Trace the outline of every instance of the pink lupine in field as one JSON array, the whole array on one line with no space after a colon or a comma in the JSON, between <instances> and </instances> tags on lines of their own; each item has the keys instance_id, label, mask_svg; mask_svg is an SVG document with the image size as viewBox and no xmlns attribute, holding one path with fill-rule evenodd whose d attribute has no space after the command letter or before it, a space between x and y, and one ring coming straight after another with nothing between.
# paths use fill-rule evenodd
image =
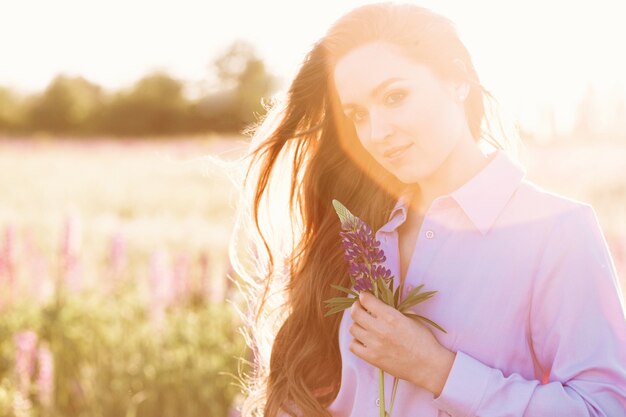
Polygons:
<instances>
[{"instance_id":1,"label":"pink lupine in field","mask_svg":"<svg viewBox=\"0 0 626 417\"><path fill-rule=\"evenodd\" d=\"M18 333L14 336L14 340L16 349L15 354L15 369L18 382L19 391L27 396L35 369L37 340L38 340L37 334L33 331L29 330L25 330Z\"/></svg>"},{"instance_id":2,"label":"pink lupine in field","mask_svg":"<svg viewBox=\"0 0 626 417\"><path fill-rule=\"evenodd\" d=\"M124 266L126 261L126 241L124 235L119 231L111 237L110 246L110 259L109 257L111 271L116 275L120 273Z\"/></svg>"},{"instance_id":3,"label":"pink lupine in field","mask_svg":"<svg viewBox=\"0 0 626 417\"><path fill-rule=\"evenodd\" d=\"M60 253L61 269L63 283L69 291L79 291L81 286L80 277L80 270L78 262L81 240L81 227L79 219L75 214L68 214L64 221L62 233Z\"/></svg>"},{"instance_id":4,"label":"pink lupine in field","mask_svg":"<svg viewBox=\"0 0 626 417\"><path fill-rule=\"evenodd\" d=\"M7 224L4 231L2 250L0 254L0 279L5 280L10 288L13 288L15 283L16 251L15 245L16 247L15 229L13 225Z\"/></svg>"},{"instance_id":5,"label":"pink lupine in field","mask_svg":"<svg viewBox=\"0 0 626 417\"><path fill-rule=\"evenodd\" d=\"M199 256L198 259L200 270L199 290L204 298L209 298L211 295L211 290L209 270L209 264L210 262L208 253L206 251L202 251Z\"/></svg>"},{"instance_id":6,"label":"pink lupine in field","mask_svg":"<svg viewBox=\"0 0 626 417\"><path fill-rule=\"evenodd\" d=\"M47 346L43 345L38 348L37 354L38 372L36 382L37 390L37 394L40 404L48 409L52 405L54 386L54 368L53 355Z\"/></svg>"},{"instance_id":7,"label":"pink lupine in field","mask_svg":"<svg viewBox=\"0 0 626 417\"><path fill-rule=\"evenodd\" d=\"M26 284L27 291L34 296L36 300L40 303L44 302L52 296L54 292L54 284L49 269L48 263L41 249L36 246L30 233L26 233L24 239L24 258L29 260L26 265L28 272L28 278Z\"/></svg>"},{"instance_id":8,"label":"pink lupine in field","mask_svg":"<svg viewBox=\"0 0 626 417\"><path fill-rule=\"evenodd\" d=\"M172 278L168 253L162 249L158 249L153 252L150 261L150 270L148 280L150 303L150 314L152 319L158 324L162 323L164 317L165 309L171 300L172 294Z\"/></svg>"},{"instance_id":9,"label":"pink lupine in field","mask_svg":"<svg viewBox=\"0 0 626 417\"><path fill-rule=\"evenodd\" d=\"M238 290L235 283L236 277L237 275L232 265L229 263L225 278L226 282L225 299L232 299L238 294Z\"/></svg>"},{"instance_id":10,"label":"pink lupine in field","mask_svg":"<svg viewBox=\"0 0 626 417\"><path fill-rule=\"evenodd\" d=\"M177 303L184 302L188 297L190 292L189 271L189 259L187 255L183 254L179 254L176 259L174 267L173 276L174 297Z\"/></svg>"},{"instance_id":11,"label":"pink lupine in field","mask_svg":"<svg viewBox=\"0 0 626 417\"><path fill-rule=\"evenodd\" d=\"M157 299L166 303L170 299L172 288L171 282L172 280L170 264L170 258L168 252L163 249L157 249L152 254L150 261L150 271L149 282L151 294L153 299Z\"/></svg>"},{"instance_id":12,"label":"pink lupine in field","mask_svg":"<svg viewBox=\"0 0 626 417\"><path fill-rule=\"evenodd\" d=\"M52 297L54 293L54 283L49 270L47 261L44 255L38 250L30 260L29 265L31 272L31 277L30 281L31 289L31 294L34 294L39 303L44 303Z\"/></svg>"}]
</instances>

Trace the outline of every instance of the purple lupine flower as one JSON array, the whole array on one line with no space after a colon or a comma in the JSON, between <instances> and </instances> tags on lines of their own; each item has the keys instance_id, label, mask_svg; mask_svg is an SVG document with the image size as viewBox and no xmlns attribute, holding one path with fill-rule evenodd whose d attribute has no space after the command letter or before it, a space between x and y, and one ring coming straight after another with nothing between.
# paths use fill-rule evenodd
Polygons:
<instances>
[{"instance_id":1,"label":"purple lupine flower","mask_svg":"<svg viewBox=\"0 0 626 417\"><path fill-rule=\"evenodd\" d=\"M391 271L382 264L386 259L383 249L378 249L381 243L376 239L370 226L358 217L353 217L341 222L343 231L339 233L342 239L341 243L344 250L344 258L348 263L348 273L355 279L355 284L354 289L358 291L365 291L373 289L373 283L379 278L383 279L388 286L392 280Z\"/></svg>"},{"instance_id":2,"label":"purple lupine flower","mask_svg":"<svg viewBox=\"0 0 626 417\"><path fill-rule=\"evenodd\" d=\"M370 279L366 277L356 278L355 281L354 290L359 291L357 292L364 291L372 291L373 287L372 283Z\"/></svg>"}]
</instances>

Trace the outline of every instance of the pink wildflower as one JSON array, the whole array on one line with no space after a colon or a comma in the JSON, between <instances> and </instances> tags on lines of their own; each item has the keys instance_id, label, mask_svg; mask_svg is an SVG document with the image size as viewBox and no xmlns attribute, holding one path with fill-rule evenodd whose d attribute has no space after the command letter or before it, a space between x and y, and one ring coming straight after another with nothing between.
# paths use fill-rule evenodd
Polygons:
<instances>
[{"instance_id":1,"label":"pink wildflower","mask_svg":"<svg viewBox=\"0 0 626 417\"><path fill-rule=\"evenodd\" d=\"M38 369L37 380L36 379L37 393L40 404L47 408L52 405L54 384L54 367L53 356L50 350L45 346L40 346L37 352Z\"/></svg>"},{"instance_id":2,"label":"pink wildflower","mask_svg":"<svg viewBox=\"0 0 626 417\"><path fill-rule=\"evenodd\" d=\"M14 336L14 340L16 348L15 366L16 374L18 381L19 391L26 395L27 395L35 369L36 353L36 348L38 337L34 331L26 330L18 333Z\"/></svg>"}]
</instances>

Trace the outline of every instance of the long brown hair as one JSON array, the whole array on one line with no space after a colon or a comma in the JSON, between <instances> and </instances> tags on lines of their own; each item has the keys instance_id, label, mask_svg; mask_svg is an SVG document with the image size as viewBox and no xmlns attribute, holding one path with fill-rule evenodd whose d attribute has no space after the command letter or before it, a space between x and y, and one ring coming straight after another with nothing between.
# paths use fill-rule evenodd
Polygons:
<instances>
[{"instance_id":1,"label":"long brown hair","mask_svg":"<svg viewBox=\"0 0 626 417\"><path fill-rule=\"evenodd\" d=\"M262 122L248 131L254 134L250 151L245 160L246 170L235 229L248 234L245 241L238 236L231 241L230 261L243 280L248 310L245 314L244 334L252 353L252 375L245 375L242 416L275 417L285 412L292 416L330 416L326 408L338 394L341 377L341 359L338 342L338 330L342 314L325 317L323 300L340 295L330 283L346 286L350 284L339 238L340 223L331 203L336 198L376 230L386 222L391 210L405 186L376 162L360 144L353 128L338 109L338 102L332 79L334 64L351 49L368 42L382 40L398 45L407 56L430 67L438 76L462 78L470 83L470 91L465 103L467 121L475 141L483 139L498 148L505 148L493 135L485 114L484 99L491 96L481 85L468 52L458 36L454 24L446 18L427 9L410 4L380 3L358 7L336 21L321 40L313 45L292 82L284 100L275 102ZM279 197L269 194L277 191L282 181L288 191L281 206ZM263 202L276 205L273 209L264 207ZM453 60L460 60L465 66L454 65Z\"/></svg>"}]
</instances>

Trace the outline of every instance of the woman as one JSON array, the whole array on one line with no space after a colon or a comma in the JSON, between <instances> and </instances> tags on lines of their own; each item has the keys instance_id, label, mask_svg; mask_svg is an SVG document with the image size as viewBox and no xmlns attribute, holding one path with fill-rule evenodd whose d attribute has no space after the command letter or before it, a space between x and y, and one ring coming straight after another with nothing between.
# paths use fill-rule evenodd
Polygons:
<instances>
[{"instance_id":1,"label":"woman","mask_svg":"<svg viewBox=\"0 0 626 417\"><path fill-rule=\"evenodd\" d=\"M249 273L233 254L237 270L250 283L248 335L256 362L241 415L286 416L379 416L377 367L385 371L385 404L389 405L394 377L400 378L392 415L399 416L571 416L626 416L626 327L624 305L614 266L591 206L543 190L524 178L525 171L504 152L506 145L496 138L483 106L489 93L482 87L468 53L448 19L415 5L384 3L359 7L338 20L311 50L292 83L285 102L275 106L255 133L246 185L252 191L251 206L240 206L239 227L250 210L263 241L254 248L258 268ZM446 329L446 333L410 319L365 292L350 310L324 318L324 300L340 295L330 284L350 286L339 236L340 224L331 202L335 198L373 227L387 257L387 264L404 291L421 284L438 294L413 308ZM267 192L272 179L289 185L289 212ZM275 207L264 210L263 198Z\"/></svg>"}]
</instances>

